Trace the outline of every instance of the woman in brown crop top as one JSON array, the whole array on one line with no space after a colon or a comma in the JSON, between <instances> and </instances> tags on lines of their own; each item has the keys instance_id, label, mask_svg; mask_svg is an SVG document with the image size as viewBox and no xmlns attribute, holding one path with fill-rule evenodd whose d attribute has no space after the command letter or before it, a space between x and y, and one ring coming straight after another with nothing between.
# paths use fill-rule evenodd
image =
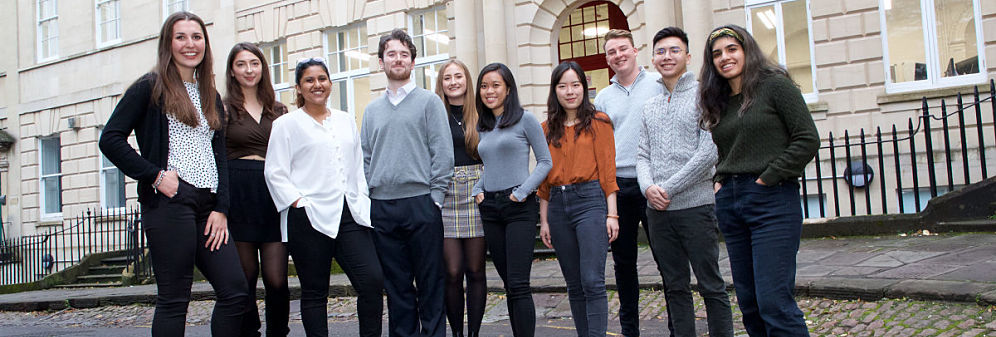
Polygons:
<instances>
[{"instance_id":1,"label":"woman in brown crop top","mask_svg":"<svg viewBox=\"0 0 996 337\"><path fill-rule=\"evenodd\" d=\"M226 139L231 185L231 206L229 221L229 228L238 250L243 271L251 289L255 289L258 272L261 265L265 290L266 324L266 336L284 336L288 334L289 295L287 283L288 254L282 242L277 211L271 198L263 176L264 162L273 120L288 111L284 105L276 101L271 82L268 65L261 50L255 45L243 42L235 45L229 53L226 72L227 88L224 103L230 117L226 129ZM256 307L255 291L251 291L249 309L243 318L242 335L258 335L261 324Z\"/></svg>"}]
</instances>

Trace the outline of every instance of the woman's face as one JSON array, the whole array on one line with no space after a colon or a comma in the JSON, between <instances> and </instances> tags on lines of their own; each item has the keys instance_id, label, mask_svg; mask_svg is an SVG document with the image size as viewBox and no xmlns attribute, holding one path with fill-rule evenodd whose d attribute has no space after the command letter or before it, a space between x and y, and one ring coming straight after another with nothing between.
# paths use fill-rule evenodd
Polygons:
<instances>
[{"instance_id":1,"label":"woman's face","mask_svg":"<svg viewBox=\"0 0 996 337\"><path fill-rule=\"evenodd\" d=\"M203 61L205 48L205 36L203 31L197 22L192 20L182 20L174 23L173 28L172 46L171 50L174 64L176 65L181 75L188 74L192 75L194 70Z\"/></svg>"},{"instance_id":2,"label":"woman's face","mask_svg":"<svg viewBox=\"0 0 996 337\"><path fill-rule=\"evenodd\" d=\"M443 90L445 95L452 100L454 99L458 99L464 96L467 90L467 79L461 67L456 64L451 64L445 68L442 75Z\"/></svg>"},{"instance_id":3,"label":"woman's face","mask_svg":"<svg viewBox=\"0 0 996 337\"><path fill-rule=\"evenodd\" d=\"M573 69L569 69L562 75L558 83L556 83L555 91L557 96L558 101L562 107L566 110L576 111L582 102L583 96L583 87L578 75Z\"/></svg>"},{"instance_id":4,"label":"woman's face","mask_svg":"<svg viewBox=\"0 0 996 337\"><path fill-rule=\"evenodd\" d=\"M492 110L501 110L508 94L509 90L504 80L498 71L491 71L482 76L479 96L485 106Z\"/></svg>"},{"instance_id":5,"label":"woman's face","mask_svg":"<svg viewBox=\"0 0 996 337\"><path fill-rule=\"evenodd\" d=\"M261 76L262 62L256 55L246 50L238 52L233 62L232 67L233 76L243 88L254 88L259 83Z\"/></svg>"},{"instance_id":6,"label":"woman's face","mask_svg":"<svg viewBox=\"0 0 996 337\"><path fill-rule=\"evenodd\" d=\"M316 105L325 105L330 94L331 83L326 73L320 65L314 65L304 69L300 82L296 87L297 91L303 96L306 103Z\"/></svg>"},{"instance_id":7,"label":"woman's face","mask_svg":"<svg viewBox=\"0 0 996 337\"><path fill-rule=\"evenodd\" d=\"M735 39L728 36L724 36L714 41L711 46L712 52L712 61L715 68L719 74L728 80L738 79L742 75L745 63L745 55L741 44Z\"/></svg>"}]
</instances>

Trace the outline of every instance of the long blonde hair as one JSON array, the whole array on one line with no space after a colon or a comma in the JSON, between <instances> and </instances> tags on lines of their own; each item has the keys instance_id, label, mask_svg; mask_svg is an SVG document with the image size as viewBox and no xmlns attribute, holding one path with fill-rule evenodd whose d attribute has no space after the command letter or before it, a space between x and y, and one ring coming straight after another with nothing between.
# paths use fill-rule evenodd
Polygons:
<instances>
[{"instance_id":1,"label":"long blonde hair","mask_svg":"<svg viewBox=\"0 0 996 337\"><path fill-rule=\"evenodd\" d=\"M214 82L213 65L213 59L207 30L202 19L193 13L182 11L170 15L166 20L161 29L158 46L158 60L153 70L156 75L152 95L153 99L161 100L163 112L173 116L179 121L192 127L199 125L199 118L195 108L190 99L173 58L172 49L173 29L176 22L189 20L197 22L202 30L205 44L203 60L195 69L195 77L198 81L201 109L211 129L218 130L222 128L220 113L216 107L217 93Z\"/></svg>"},{"instance_id":2,"label":"long blonde hair","mask_svg":"<svg viewBox=\"0 0 996 337\"><path fill-rule=\"evenodd\" d=\"M451 104L444 92L443 83L443 73L450 65L457 65L464 74L466 91L463 96L464 100L462 121L463 123L462 127L464 132L464 142L467 154L473 158L479 158L477 150L479 139L479 134L477 129L478 117L475 103L475 93L476 89L472 84L474 83L468 68L464 63L456 59L452 59L441 66L436 79L436 94L442 99L446 106L448 115Z\"/></svg>"}]
</instances>

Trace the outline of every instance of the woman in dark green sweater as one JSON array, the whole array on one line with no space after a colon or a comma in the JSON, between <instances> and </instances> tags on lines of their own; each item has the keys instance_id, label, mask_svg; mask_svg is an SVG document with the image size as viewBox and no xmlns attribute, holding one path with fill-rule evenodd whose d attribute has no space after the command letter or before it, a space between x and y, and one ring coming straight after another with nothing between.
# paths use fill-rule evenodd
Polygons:
<instances>
[{"instance_id":1,"label":"woman in dark green sweater","mask_svg":"<svg viewBox=\"0 0 996 337\"><path fill-rule=\"evenodd\" d=\"M700 126L711 132L720 155L715 177L717 217L726 242L737 296L745 327L750 336L809 336L803 315L793 298L796 266L802 223L798 178L819 149L819 136L800 91L784 69L768 60L750 34L740 26L730 25L716 28L709 36L703 57L713 63L703 65L700 76L699 100L702 111Z\"/></svg>"}]
</instances>

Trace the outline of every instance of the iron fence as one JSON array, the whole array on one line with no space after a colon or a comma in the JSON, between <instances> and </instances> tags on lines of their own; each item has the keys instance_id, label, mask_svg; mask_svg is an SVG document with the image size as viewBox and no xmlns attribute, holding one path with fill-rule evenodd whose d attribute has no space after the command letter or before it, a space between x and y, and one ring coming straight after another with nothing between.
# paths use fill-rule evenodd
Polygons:
<instances>
[{"instance_id":1,"label":"iron fence","mask_svg":"<svg viewBox=\"0 0 996 337\"><path fill-rule=\"evenodd\" d=\"M85 256L97 253L124 251L129 264L133 266L136 277L143 278L151 276L151 267L145 257L146 240L142 232L142 223L138 209L133 207L114 210L87 211L78 217L66 220L58 227L41 234L27 235L16 238L5 239L1 242L5 254L0 254L0 285L6 285L33 282L80 262Z\"/></svg>"},{"instance_id":2,"label":"iron fence","mask_svg":"<svg viewBox=\"0 0 996 337\"><path fill-rule=\"evenodd\" d=\"M987 179L991 170L996 170L987 159L987 148L996 145L996 130L993 123L996 118L996 84L990 79L988 92L981 95L977 87L970 97L972 101L968 105L964 102L967 95L957 94L955 107L944 100L931 108L926 97L922 99L918 118L908 118L905 131L894 124L884 131L879 126L871 133L862 128L855 134L845 130L843 137L838 138L831 132L801 179L803 212L806 218L814 218L921 212L929 199L972 183Z\"/></svg>"}]
</instances>

